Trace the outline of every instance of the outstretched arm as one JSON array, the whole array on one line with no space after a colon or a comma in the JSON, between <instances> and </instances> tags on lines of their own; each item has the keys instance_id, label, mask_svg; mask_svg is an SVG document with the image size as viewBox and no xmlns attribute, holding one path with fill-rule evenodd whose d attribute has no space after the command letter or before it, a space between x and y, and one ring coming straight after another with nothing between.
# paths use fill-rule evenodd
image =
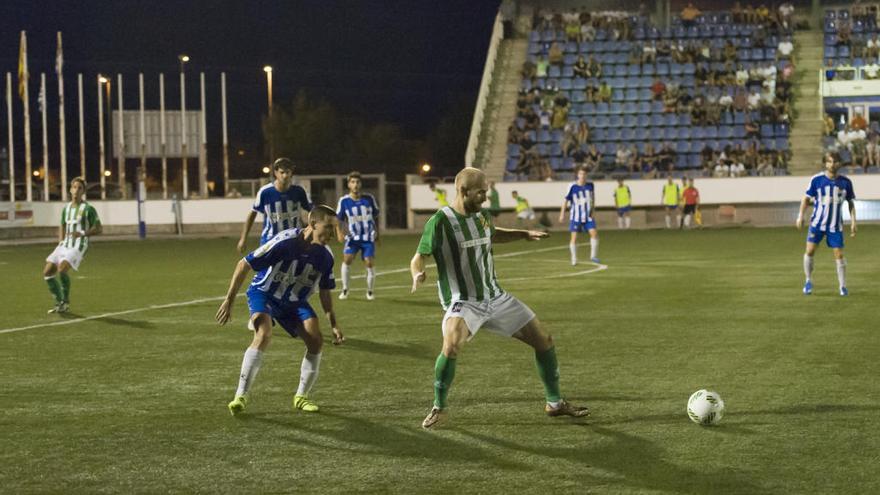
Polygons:
<instances>
[{"instance_id":1,"label":"outstretched arm","mask_svg":"<svg viewBox=\"0 0 880 495\"><path fill-rule=\"evenodd\" d=\"M856 212L855 203L853 199L848 200L851 222L851 232L850 236L855 237L857 231Z\"/></svg>"},{"instance_id":2,"label":"outstretched arm","mask_svg":"<svg viewBox=\"0 0 880 495\"><path fill-rule=\"evenodd\" d=\"M244 254L246 253L246 240L250 230L256 218L257 212L251 210L246 218L246 219L237 247L239 253Z\"/></svg>"},{"instance_id":3,"label":"outstretched arm","mask_svg":"<svg viewBox=\"0 0 880 495\"><path fill-rule=\"evenodd\" d=\"M800 204L798 216L796 222L796 226L799 231L803 225L804 215L809 204L810 200L810 196L804 196Z\"/></svg>"},{"instance_id":4,"label":"outstretched arm","mask_svg":"<svg viewBox=\"0 0 880 495\"><path fill-rule=\"evenodd\" d=\"M426 280L425 267L425 255L417 252L412 259L410 266L413 283L411 292L414 293L422 283Z\"/></svg>"},{"instance_id":5,"label":"outstretched arm","mask_svg":"<svg viewBox=\"0 0 880 495\"><path fill-rule=\"evenodd\" d=\"M232 307L237 294L246 277L251 270L251 267L245 259L241 259L236 266L225 299L221 304L215 316L215 318L221 326L231 320L232 312Z\"/></svg>"},{"instance_id":6,"label":"outstretched arm","mask_svg":"<svg viewBox=\"0 0 880 495\"><path fill-rule=\"evenodd\" d=\"M565 222L564 221L564 216L566 208L568 204L568 200L564 200L562 204L560 211L559 218L559 223Z\"/></svg>"},{"instance_id":7,"label":"outstretched arm","mask_svg":"<svg viewBox=\"0 0 880 495\"><path fill-rule=\"evenodd\" d=\"M511 229L496 227L491 240L495 243L504 243L519 240L526 240L530 241L537 240L548 237L550 235L545 232L531 230Z\"/></svg>"},{"instance_id":8,"label":"outstretched arm","mask_svg":"<svg viewBox=\"0 0 880 495\"><path fill-rule=\"evenodd\" d=\"M335 313L333 309L332 298L332 294L330 290L326 289L319 289L319 297L322 308L331 326L334 337L333 344L336 345L342 344L345 340L345 338L338 326Z\"/></svg>"}]
</instances>

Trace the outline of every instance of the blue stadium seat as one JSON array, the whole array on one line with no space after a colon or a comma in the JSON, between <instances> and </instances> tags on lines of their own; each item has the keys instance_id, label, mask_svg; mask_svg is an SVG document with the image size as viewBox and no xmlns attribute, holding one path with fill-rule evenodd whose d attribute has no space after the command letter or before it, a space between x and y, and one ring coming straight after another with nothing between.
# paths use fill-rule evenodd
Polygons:
<instances>
[{"instance_id":1,"label":"blue stadium seat","mask_svg":"<svg viewBox=\"0 0 880 495\"><path fill-rule=\"evenodd\" d=\"M730 139L734 137L734 126L729 126L723 125L719 127L718 137L724 139Z\"/></svg>"},{"instance_id":2,"label":"blue stadium seat","mask_svg":"<svg viewBox=\"0 0 880 495\"><path fill-rule=\"evenodd\" d=\"M634 114L638 112L637 106L635 102L626 102L623 104L623 108L622 110L624 114Z\"/></svg>"},{"instance_id":3,"label":"blue stadium seat","mask_svg":"<svg viewBox=\"0 0 880 495\"><path fill-rule=\"evenodd\" d=\"M692 127L688 127L684 126L686 127L679 127L678 130L678 139L690 139L692 134L691 131Z\"/></svg>"},{"instance_id":4,"label":"blue stadium seat","mask_svg":"<svg viewBox=\"0 0 880 495\"><path fill-rule=\"evenodd\" d=\"M559 80L559 89L563 90L564 91L568 91L572 89L572 79L566 78L562 78L560 79Z\"/></svg>"},{"instance_id":5,"label":"blue stadium seat","mask_svg":"<svg viewBox=\"0 0 880 495\"><path fill-rule=\"evenodd\" d=\"M632 128L628 128L626 127L621 130L621 140L626 141L630 141L634 140L634 132Z\"/></svg>"},{"instance_id":6,"label":"blue stadium seat","mask_svg":"<svg viewBox=\"0 0 880 495\"><path fill-rule=\"evenodd\" d=\"M561 77L561 70L558 66L552 65L548 68L548 77L553 78L557 78Z\"/></svg>"},{"instance_id":7,"label":"blue stadium seat","mask_svg":"<svg viewBox=\"0 0 880 495\"><path fill-rule=\"evenodd\" d=\"M591 141L597 142L605 140L606 135L605 128L594 127L591 134Z\"/></svg>"},{"instance_id":8,"label":"blue stadium seat","mask_svg":"<svg viewBox=\"0 0 880 495\"><path fill-rule=\"evenodd\" d=\"M637 123L637 119L636 115L629 114L625 114L623 117L623 124L621 124L625 127L634 128L638 125Z\"/></svg>"},{"instance_id":9,"label":"blue stadium seat","mask_svg":"<svg viewBox=\"0 0 880 495\"><path fill-rule=\"evenodd\" d=\"M595 112L598 114L602 114L604 115L610 113L609 110L609 104L604 102L601 102L596 104L596 108Z\"/></svg>"},{"instance_id":10,"label":"blue stadium seat","mask_svg":"<svg viewBox=\"0 0 880 495\"><path fill-rule=\"evenodd\" d=\"M637 108L637 112L640 114L647 114L651 113L651 104L646 101L642 101L638 103Z\"/></svg>"},{"instance_id":11,"label":"blue stadium seat","mask_svg":"<svg viewBox=\"0 0 880 495\"><path fill-rule=\"evenodd\" d=\"M516 169L518 162L519 161L515 158L509 158L506 162L506 167L505 167L507 172L512 172Z\"/></svg>"},{"instance_id":12,"label":"blue stadium seat","mask_svg":"<svg viewBox=\"0 0 880 495\"><path fill-rule=\"evenodd\" d=\"M637 117L637 125L640 127L646 127L650 125L650 118L646 113L648 112L642 112L640 111L638 116ZM640 104L641 106L644 102Z\"/></svg>"},{"instance_id":13,"label":"blue stadium seat","mask_svg":"<svg viewBox=\"0 0 880 495\"><path fill-rule=\"evenodd\" d=\"M606 139L613 142L620 141L620 131L619 127L609 127L606 132Z\"/></svg>"},{"instance_id":14,"label":"blue stadium seat","mask_svg":"<svg viewBox=\"0 0 880 495\"><path fill-rule=\"evenodd\" d=\"M656 127L661 127L665 125L665 122L664 115L660 113L655 113L651 115L651 126Z\"/></svg>"},{"instance_id":15,"label":"blue stadium seat","mask_svg":"<svg viewBox=\"0 0 880 495\"><path fill-rule=\"evenodd\" d=\"M706 126L705 129L705 135L707 139L717 139L718 137L718 131L717 127L713 126Z\"/></svg>"}]
</instances>

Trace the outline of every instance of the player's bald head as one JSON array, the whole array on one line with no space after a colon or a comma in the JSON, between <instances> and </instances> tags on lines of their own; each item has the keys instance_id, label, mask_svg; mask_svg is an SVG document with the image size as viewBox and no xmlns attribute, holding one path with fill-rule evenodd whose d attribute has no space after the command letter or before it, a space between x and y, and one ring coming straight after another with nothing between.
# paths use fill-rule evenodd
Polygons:
<instances>
[{"instance_id":1,"label":"player's bald head","mask_svg":"<svg viewBox=\"0 0 880 495\"><path fill-rule=\"evenodd\" d=\"M466 167L457 174L455 178L455 184L456 190L460 190L464 189L469 190L482 186L485 186L487 180L485 174L482 170L471 167Z\"/></svg>"}]
</instances>

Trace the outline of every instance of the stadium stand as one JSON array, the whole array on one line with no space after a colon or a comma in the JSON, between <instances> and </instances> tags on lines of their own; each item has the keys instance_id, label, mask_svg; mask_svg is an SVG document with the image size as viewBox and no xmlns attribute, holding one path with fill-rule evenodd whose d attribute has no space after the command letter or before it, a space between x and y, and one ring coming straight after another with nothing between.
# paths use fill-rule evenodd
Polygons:
<instances>
[{"instance_id":1,"label":"stadium stand","mask_svg":"<svg viewBox=\"0 0 880 495\"><path fill-rule=\"evenodd\" d=\"M623 176L631 178L718 174L718 165L744 165L746 175L785 175L789 161L792 95L791 24L775 16L715 11L674 17L669 28L656 27L645 14L615 12L593 13L583 10L563 13L536 13L532 21L514 122L509 126L505 180L567 179L576 166L587 166L593 179Z\"/></svg>"}]
</instances>

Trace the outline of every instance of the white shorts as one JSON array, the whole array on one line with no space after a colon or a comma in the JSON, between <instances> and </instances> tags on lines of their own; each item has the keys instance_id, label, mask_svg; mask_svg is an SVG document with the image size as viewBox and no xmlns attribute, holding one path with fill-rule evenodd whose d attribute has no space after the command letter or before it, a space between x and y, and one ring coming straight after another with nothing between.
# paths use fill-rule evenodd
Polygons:
<instances>
[{"instance_id":1,"label":"white shorts","mask_svg":"<svg viewBox=\"0 0 880 495\"><path fill-rule=\"evenodd\" d=\"M61 245L58 245L46 259L46 262L51 263L57 266L63 261L67 261L74 270L77 270L82 261L85 253L76 248L68 248Z\"/></svg>"},{"instance_id":2,"label":"white shorts","mask_svg":"<svg viewBox=\"0 0 880 495\"><path fill-rule=\"evenodd\" d=\"M445 324L448 319L454 317L463 318L470 332L469 341L482 328L503 336L510 337L536 317L535 313L527 306L509 293L504 293L491 300L482 302L456 301L451 304L445 313L441 327L445 335Z\"/></svg>"},{"instance_id":3,"label":"white shorts","mask_svg":"<svg viewBox=\"0 0 880 495\"><path fill-rule=\"evenodd\" d=\"M535 219L535 214L533 210L529 209L530 210L525 210L517 214L517 218L527 220L531 220Z\"/></svg>"}]
</instances>

